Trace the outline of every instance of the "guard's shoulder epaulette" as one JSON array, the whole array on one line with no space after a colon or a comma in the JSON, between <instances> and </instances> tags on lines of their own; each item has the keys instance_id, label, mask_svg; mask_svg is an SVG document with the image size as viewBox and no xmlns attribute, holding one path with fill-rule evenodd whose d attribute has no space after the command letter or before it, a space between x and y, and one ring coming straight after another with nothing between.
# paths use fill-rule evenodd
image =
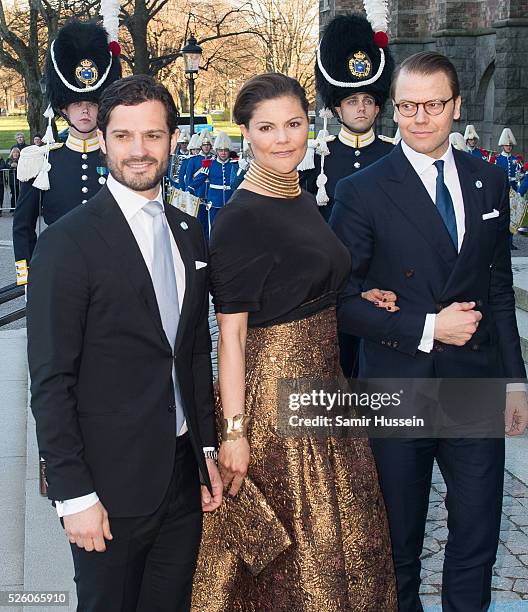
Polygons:
<instances>
[{"instance_id":1,"label":"guard's shoulder epaulette","mask_svg":"<svg viewBox=\"0 0 528 612\"><path fill-rule=\"evenodd\" d=\"M64 146L64 143L62 142L57 142L50 144L50 151L56 150L59 149Z\"/></svg>"},{"instance_id":2,"label":"guard's shoulder epaulette","mask_svg":"<svg viewBox=\"0 0 528 612\"><path fill-rule=\"evenodd\" d=\"M394 145L396 145L395 139L384 135L378 134L377 136L381 141Z\"/></svg>"}]
</instances>

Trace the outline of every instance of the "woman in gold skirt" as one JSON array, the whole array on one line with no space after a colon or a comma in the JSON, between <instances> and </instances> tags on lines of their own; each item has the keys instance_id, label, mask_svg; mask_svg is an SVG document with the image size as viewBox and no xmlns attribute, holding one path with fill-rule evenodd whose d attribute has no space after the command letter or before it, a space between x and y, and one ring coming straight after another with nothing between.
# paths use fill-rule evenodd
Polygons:
<instances>
[{"instance_id":1,"label":"woman in gold skirt","mask_svg":"<svg viewBox=\"0 0 528 612\"><path fill-rule=\"evenodd\" d=\"M281 381L337 380L340 374L335 309L336 297L347 276L350 264L349 255L322 218L312 195L300 191L296 168L305 153L308 131L307 100L298 82L281 74L266 74L247 81L236 99L234 114L245 138L250 142L254 158L243 183L217 217L210 244L212 289L220 330L218 345L219 373L218 420L221 439L219 466L227 496L219 510L205 516L201 549L193 589L193 609L197 612L338 612L389 612L397 610L395 583L387 521L374 463L367 439L311 435L289 436L279 432L278 425L288 407L280 399Z\"/></svg>"}]
</instances>

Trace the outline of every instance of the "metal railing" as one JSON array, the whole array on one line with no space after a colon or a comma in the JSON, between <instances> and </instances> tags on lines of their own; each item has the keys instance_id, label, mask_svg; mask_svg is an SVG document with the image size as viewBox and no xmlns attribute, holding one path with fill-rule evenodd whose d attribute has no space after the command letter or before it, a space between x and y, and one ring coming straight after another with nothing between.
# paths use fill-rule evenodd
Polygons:
<instances>
[{"instance_id":1,"label":"metal railing","mask_svg":"<svg viewBox=\"0 0 528 612\"><path fill-rule=\"evenodd\" d=\"M14 300L24 295L26 289L22 286L18 286L14 283L0 288L0 305ZM26 307L25 306L0 317L0 327L1 327L25 317L26 313Z\"/></svg>"},{"instance_id":2,"label":"metal railing","mask_svg":"<svg viewBox=\"0 0 528 612\"><path fill-rule=\"evenodd\" d=\"M15 208L20 189L20 183L16 178L16 169L4 169L0 169L0 212L12 212Z\"/></svg>"}]
</instances>

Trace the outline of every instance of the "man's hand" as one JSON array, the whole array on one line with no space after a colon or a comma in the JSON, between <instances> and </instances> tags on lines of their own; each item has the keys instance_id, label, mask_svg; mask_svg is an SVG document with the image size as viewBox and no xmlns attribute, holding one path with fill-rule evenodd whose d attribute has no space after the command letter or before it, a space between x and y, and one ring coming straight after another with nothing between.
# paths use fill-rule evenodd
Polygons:
<instances>
[{"instance_id":1,"label":"man's hand","mask_svg":"<svg viewBox=\"0 0 528 612\"><path fill-rule=\"evenodd\" d=\"M435 320L434 339L446 344L458 346L463 346L468 342L476 331L479 323L482 318L482 314L474 309L476 305L475 302L454 302L436 315Z\"/></svg>"},{"instance_id":2,"label":"man's hand","mask_svg":"<svg viewBox=\"0 0 528 612\"><path fill-rule=\"evenodd\" d=\"M217 466L213 459L207 458L206 462L212 487L213 495L212 495L204 484L201 487L202 511L209 512L216 510L221 505L222 501L223 484Z\"/></svg>"},{"instance_id":3,"label":"man's hand","mask_svg":"<svg viewBox=\"0 0 528 612\"><path fill-rule=\"evenodd\" d=\"M368 291L362 292L361 297L366 300L369 301L379 308L383 308L391 312L395 312L400 310L396 303L397 297L394 292L375 288Z\"/></svg>"},{"instance_id":4,"label":"man's hand","mask_svg":"<svg viewBox=\"0 0 528 612\"><path fill-rule=\"evenodd\" d=\"M242 484L248 469L250 452L249 445L247 438L243 437L236 440L224 442L221 445L219 453L219 468L224 488L230 487L229 492L230 496L235 496L238 492Z\"/></svg>"},{"instance_id":5,"label":"man's hand","mask_svg":"<svg viewBox=\"0 0 528 612\"><path fill-rule=\"evenodd\" d=\"M84 511L69 515L63 516L64 527L70 543L75 544L80 548L84 548L88 552L95 551L103 553L106 549L105 539L112 541L113 537L111 533L107 511L100 501Z\"/></svg>"},{"instance_id":6,"label":"man's hand","mask_svg":"<svg viewBox=\"0 0 528 612\"><path fill-rule=\"evenodd\" d=\"M512 391L506 393L505 426L505 433L510 436L518 436L524 433L528 424L528 401L526 392L522 391Z\"/></svg>"}]
</instances>

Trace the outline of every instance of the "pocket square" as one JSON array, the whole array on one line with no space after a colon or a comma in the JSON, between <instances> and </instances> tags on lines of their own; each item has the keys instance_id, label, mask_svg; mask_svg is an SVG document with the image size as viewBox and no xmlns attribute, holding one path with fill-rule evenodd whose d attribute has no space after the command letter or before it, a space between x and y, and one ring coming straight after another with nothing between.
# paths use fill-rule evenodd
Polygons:
<instances>
[{"instance_id":1,"label":"pocket square","mask_svg":"<svg viewBox=\"0 0 528 612\"><path fill-rule=\"evenodd\" d=\"M207 263L205 262L199 261L195 261L195 266L197 271L198 270L207 266Z\"/></svg>"},{"instance_id":2,"label":"pocket square","mask_svg":"<svg viewBox=\"0 0 528 612\"><path fill-rule=\"evenodd\" d=\"M499 216L499 212L497 209L493 209L491 212L483 214L482 217L483 220L486 220L498 217Z\"/></svg>"}]
</instances>

